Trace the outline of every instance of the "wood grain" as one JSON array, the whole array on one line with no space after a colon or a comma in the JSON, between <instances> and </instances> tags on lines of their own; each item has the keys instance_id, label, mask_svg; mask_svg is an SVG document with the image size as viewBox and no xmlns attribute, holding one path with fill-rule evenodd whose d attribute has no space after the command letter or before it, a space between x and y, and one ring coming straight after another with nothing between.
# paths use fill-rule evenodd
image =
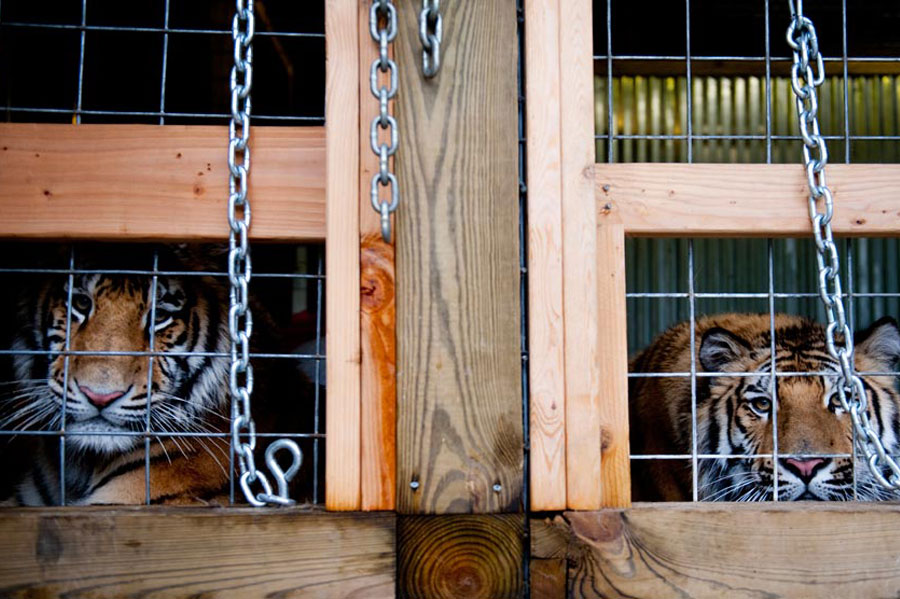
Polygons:
<instances>
[{"instance_id":1,"label":"wood grain","mask_svg":"<svg viewBox=\"0 0 900 599\"><path fill-rule=\"evenodd\" d=\"M560 119L559 57L546 49L559 47L559 4L556 0L543 2L527 1L525 11L526 122L528 190L527 202L528 220L528 299L530 435L530 501L533 510L558 510L566 507L565 336L563 314L563 254Z\"/></svg>"},{"instance_id":2,"label":"wood grain","mask_svg":"<svg viewBox=\"0 0 900 599\"><path fill-rule=\"evenodd\" d=\"M601 505L601 381L601 368L599 347L598 278L603 272L593 267L597 258L596 209L593 202L595 153L594 148L593 22L591 0L562 0L559 4L559 52L562 167L561 171L563 218L566 412L567 504L570 509L598 509Z\"/></svg>"},{"instance_id":3,"label":"wood grain","mask_svg":"<svg viewBox=\"0 0 900 599\"><path fill-rule=\"evenodd\" d=\"M522 565L524 529L524 517L520 515L456 515L452 516L402 516L398 519L397 536L398 543L397 596L404 599L508 599L522 597L524 587Z\"/></svg>"},{"instance_id":4,"label":"wood grain","mask_svg":"<svg viewBox=\"0 0 900 599\"><path fill-rule=\"evenodd\" d=\"M395 518L392 514L362 515L307 513L290 509L263 510L236 508L143 508L91 509L4 510L0 518L0 596L11 598L108 598L141 597L154 599L188 597L243 599L249 597L344 598L365 599L394 597Z\"/></svg>"},{"instance_id":5,"label":"wood grain","mask_svg":"<svg viewBox=\"0 0 900 599\"><path fill-rule=\"evenodd\" d=\"M400 93L397 105L400 133L397 167L403 200L397 214L398 443L398 511L405 513L456 513L514 511L522 508L523 434L521 388L517 179L516 58L516 4L509 0L450 3L445 6L441 72L433 79L423 80L417 18L422 5L410 0L398 2L399 32L394 45L400 68Z\"/></svg>"},{"instance_id":6,"label":"wood grain","mask_svg":"<svg viewBox=\"0 0 900 599\"><path fill-rule=\"evenodd\" d=\"M556 543L541 541L542 536L567 537L568 596L573 598L618 597L659 599L713 597L743 598L814 597L896 597L900 591L900 571L897 567L897 556L900 552L900 506L887 504L800 504L643 504L624 511L570 512L551 520L531 520L533 547L552 547Z\"/></svg>"},{"instance_id":7,"label":"wood grain","mask_svg":"<svg viewBox=\"0 0 900 599\"><path fill-rule=\"evenodd\" d=\"M326 33L327 211L326 274L328 285L326 297L326 320L328 355L326 363L328 398L326 405L326 507L333 510L356 510L360 508L360 439L361 435L360 404L360 332L359 175L358 3L354 0L326 0Z\"/></svg>"},{"instance_id":8,"label":"wood grain","mask_svg":"<svg viewBox=\"0 0 900 599\"><path fill-rule=\"evenodd\" d=\"M393 510L395 505L396 475L396 358L394 268L394 248L378 235L363 238L361 246L361 338L362 352L361 375L361 506L363 510Z\"/></svg>"},{"instance_id":9,"label":"wood grain","mask_svg":"<svg viewBox=\"0 0 900 599\"><path fill-rule=\"evenodd\" d=\"M734 236L738 237L771 236L809 236L812 229L809 220L805 171L797 165L735 164L599 164L595 167L597 208L600 221L623 223L627 235L646 236ZM900 184L900 167L886 164L829 164L827 180L835 198L834 233L841 236L891 236L900 232L900 212L896 192Z\"/></svg>"},{"instance_id":10,"label":"wood grain","mask_svg":"<svg viewBox=\"0 0 900 599\"><path fill-rule=\"evenodd\" d=\"M2 123L0 128L0 206L4 212L0 224L0 237L17 238L202 241L221 240L227 237L226 207L228 190L226 126L86 125ZM325 135L322 127L293 128L253 126L251 137L252 165L249 191L253 208L252 239L275 241L322 241L325 236Z\"/></svg>"},{"instance_id":11,"label":"wood grain","mask_svg":"<svg viewBox=\"0 0 900 599\"><path fill-rule=\"evenodd\" d=\"M600 389L597 414L602 430L596 446L602 451L601 471L602 507L629 507L631 500L628 383L627 329L624 233L623 225L604 223L597 227L596 268L599 285L598 305L599 311L598 329L601 352L597 365L600 373Z\"/></svg>"},{"instance_id":12,"label":"wood grain","mask_svg":"<svg viewBox=\"0 0 900 599\"><path fill-rule=\"evenodd\" d=\"M567 574L566 559L532 559L530 563L530 573L531 599L566 599Z\"/></svg>"},{"instance_id":13,"label":"wood grain","mask_svg":"<svg viewBox=\"0 0 900 599\"><path fill-rule=\"evenodd\" d=\"M378 49L368 29L370 2L358 2L359 69L359 201L361 300L361 509L366 510L394 510L396 503L396 352L394 282L394 246L382 240L379 215L372 208L370 198L371 178L379 169L378 160L370 146L370 127L372 120L379 112L378 102L371 93L369 81L371 63L378 57ZM392 100L389 104L391 111L394 104ZM393 166L393 157L388 161Z\"/></svg>"}]
</instances>

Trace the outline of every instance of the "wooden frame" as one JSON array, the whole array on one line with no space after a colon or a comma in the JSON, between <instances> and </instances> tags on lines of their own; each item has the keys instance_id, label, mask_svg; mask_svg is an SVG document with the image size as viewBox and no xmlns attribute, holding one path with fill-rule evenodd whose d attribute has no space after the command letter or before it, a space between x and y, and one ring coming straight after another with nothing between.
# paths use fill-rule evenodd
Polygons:
<instances>
[{"instance_id":1,"label":"wooden frame","mask_svg":"<svg viewBox=\"0 0 900 599\"><path fill-rule=\"evenodd\" d=\"M531 520L532 589L541 588L540 597L576 599L630 597L666 598L683 597L894 597L900 587L900 572L896 567L896 557L900 551L900 506L888 504L802 504L641 504L627 510L605 510L601 512L569 512L549 518Z\"/></svg>"},{"instance_id":2,"label":"wooden frame","mask_svg":"<svg viewBox=\"0 0 900 599\"><path fill-rule=\"evenodd\" d=\"M227 168L226 157L227 126L86 125L1 123L0 128L0 203L4 212L0 224L0 237L72 239L209 241L226 239ZM253 204L252 239L266 241L321 241L325 239L325 132L323 128L253 127L251 139L253 166L249 191Z\"/></svg>"},{"instance_id":3,"label":"wooden frame","mask_svg":"<svg viewBox=\"0 0 900 599\"><path fill-rule=\"evenodd\" d=\"M331 514L278 509L230 508L217 509L150 507L131 508L87 508L7 509L0 518L0 592L3 597L47 597L80 596L103 597L146 596L160 597L209 596L232 598L274 596L346 598L394 598L396 519L393 514Z\"/></svg>"}]
</instances>

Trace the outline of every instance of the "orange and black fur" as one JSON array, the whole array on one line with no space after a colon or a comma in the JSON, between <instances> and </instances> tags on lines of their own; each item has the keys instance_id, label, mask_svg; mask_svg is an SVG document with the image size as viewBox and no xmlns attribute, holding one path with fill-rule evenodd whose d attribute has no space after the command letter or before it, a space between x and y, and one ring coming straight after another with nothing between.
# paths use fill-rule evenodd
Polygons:
<instances>
[{"instance_id":1,"label":"orange and black fur","mask_svg":"<svg viewBox=\"0 0 900 599\"><path fill-rule=\"evenodd\" d=\"M700 456L773 454L773 420L777 420L778 455L777 478L780 500L898 499L876 483L865 462L832 455L852 453L851 417L842 409L834 387L838 365L826 351L824 327L812 321L791 315L775 315L775 371L836 373L811 376L780 376L772 393L770 317L766 314L724 314L697 319L695 324L696 372L754 373L750 376L696 377L697 452ZM691 377L630 378L631 454L692 454ZM771 457L697 459L698 499L710 501L751 501L772 499L776 468ZM680 460L633 460L633 495L636 500L686 501L692 499L692 468L690 461ZM636 373L689 373L691 369L690 323L681 323L668 330L631 361L629 371ZM894 376L864 375L869 417L887 451L896 455L900 447L900 398ZM854 360L858 372L893 372L900 357L900 332L894 319L883 318L855 338ZM854 469L857 482L854 496Z\"/></svg>"},{"instance_id":2,"label":"orange and black fur","mask_svg":"<svg viewBox=\"0 0 900 599\"><path fill-rule=\"evenodd\" d=\"M151 316L151 276L144 275L86 273L48 279L33 292L25 294L20 305L20 329L13 348L24 353L14 356L15 392L0 404L0 428L34 431L58 431L65 420L65 442L62 453L58 436L31 437L29 465L14 489L10 504L31 505L138 504L147 501L145 460L149 460L150 502L159 503L222 502L227 496L229 481L229 352L227 279L189 275L156 277L155 307ZM279 432L299 432L301 408L307 397L280 402ZM254 394L254 412L261 430L272 430L275 414L263 382ZM148 355L74 354L65 357L67 321L70 352L158 352L150 362ZM191 270L177 259L159 266L161 270ZM60 491L60 459L65 461L64 498ZM257 313L257 332L265 321L264 316ZM109 268L107 259L94 265Z\"/></svg>"}]
</instances>

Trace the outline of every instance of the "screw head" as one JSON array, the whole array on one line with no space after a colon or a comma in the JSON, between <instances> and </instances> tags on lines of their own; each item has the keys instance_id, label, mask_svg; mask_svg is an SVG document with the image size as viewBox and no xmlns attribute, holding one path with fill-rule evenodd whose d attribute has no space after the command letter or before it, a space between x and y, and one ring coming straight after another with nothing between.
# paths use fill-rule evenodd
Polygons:
<instances>
[{"instance_id":1,"label":"screw head","mask_svg":"<svg viewBox=\"0 0 900 599\"><path fill-rule=\"evenodd\" d=\"M420 485L420 483L416 480L414 480L410 482L410 488L414 491L418 489Z\"/></svg>"},{"instance_id":2,"label":"screw head","mask_svg":"<svg viewBox=\"0 0 900 599\"><path fill-rule=\"evenodd\" d=\"M499 483L495 483L492 488L495 493L500 493L502 489L502 485Z\"/></svg>"}]
</instances>

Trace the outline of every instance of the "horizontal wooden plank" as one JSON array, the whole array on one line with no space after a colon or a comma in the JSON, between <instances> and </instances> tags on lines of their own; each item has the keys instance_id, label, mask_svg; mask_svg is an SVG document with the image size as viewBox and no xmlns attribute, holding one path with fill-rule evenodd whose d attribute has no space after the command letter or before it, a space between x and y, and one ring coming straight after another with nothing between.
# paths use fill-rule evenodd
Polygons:
<instances>
[{"instance_id":1,"label":"horizontal wooden plank","mask_svg":"<svg viewBox=\"0 0 900 599\"><path fill-rule=\"evenodd\" d=\"M86 125L4 123L0 125L0 237L13 238L204 241L226 239L228 231L226 213L228 183L226 126ZM325 236L325 135L323 127L253 127L251 135L252 155L250 185L252 212L251 237L259 241L322 241Z\"/></svg>"},{"instance_id":2,"label":"horizontal wooden plank","mask_svg":"<svg viewBox=\"0 0 900 599\"><path fill-rule=\"evenodd\" d=\"M394 596L395 546L395 516L384 513L370 515L309 512L294 509L206 508L143 508L9 509L0 513L0 596L12 598L51 597L187 597L244 598L248 597L385 598Z\"/></svg>"},{"instance_id":3,"label":"horizontal wooden plank","mask_svg":"<svg viewBox=\"0 0 900 599\"><path fill-rule=\"evenodd\" d=\"M599 164L595 166L597 207L600 222L619 222L625 225L626 234L637 236L714 236L718 237L809 236L812 230L809 220L805 171L800 165L625 163L619 164ZM828 166L828 182L835 198L834 233L843 236L887 236L900 234L900 203L897 199L897 190L900 186L900 165L860 164L854 165L834 164Z\"/></svg>"},{"instance_id":4,"label":"horizontal wooden plank","mask_svg":"<svg viewBox=\"0 0 900 599\"><path fill-rule=\"evenodd\" d=\"M610 597L657 598L727 597L731 599L769 597L896 597L900 591L900 571L897 567L897 557L900 553L900 504L816 504L806 502L790 504L640 504L631 509L566 513L553 519L531 520L533 558L557 558L562 551L568 560L568 598Z\"/></svg>"}]
</instances>

